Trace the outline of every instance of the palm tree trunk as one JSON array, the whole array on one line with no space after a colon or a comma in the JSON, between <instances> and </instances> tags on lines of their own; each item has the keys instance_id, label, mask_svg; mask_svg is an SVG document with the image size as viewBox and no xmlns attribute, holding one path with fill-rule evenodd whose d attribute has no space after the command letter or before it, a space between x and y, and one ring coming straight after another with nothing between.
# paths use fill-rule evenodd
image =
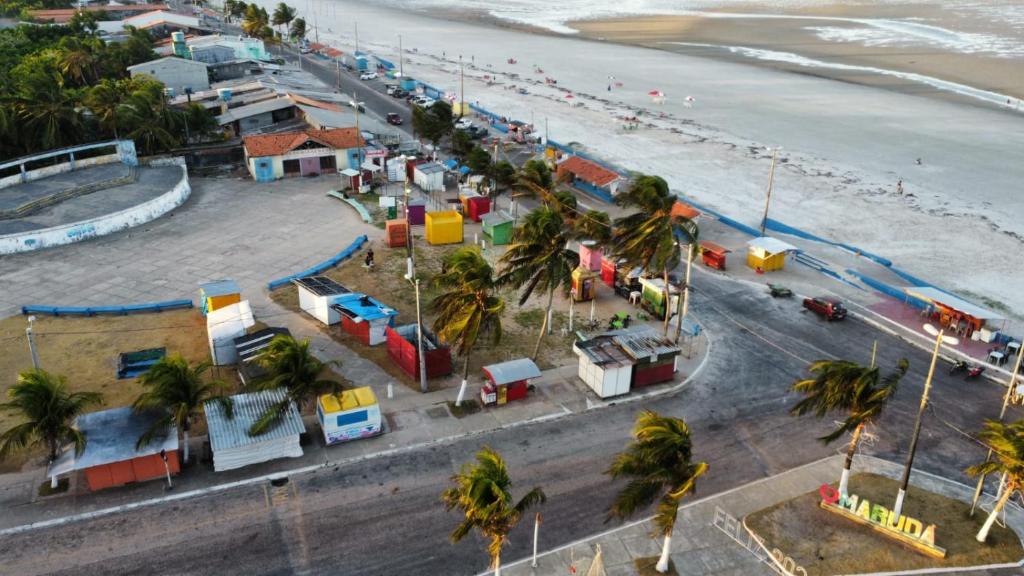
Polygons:
<instances>
[{"instance_id":1,"label":"palm tree trunk","mask_svg":"<svg viewBox=\"0 0 1024 576\"><path fill-rule=\"evenodd\" d=\"M471 349L467 349L466 351L464 363L463 377L455 405L457 407L461 406L466 391L468 380L469 369L470 353Z\"/></svg>"},{"instance_id":2,"label":"palm tree trunk","mask_svg":"<svg viewBox=\"0 0 1024 576\"><path fill-rule=\"evenodd\" d=\"M682 323L686 316L688 311L689 301L689 290L692 262L695 250L693 249L692 245L688 245L686 272L685 277L682 297L679 301L676 333L674 342L678 343L681 337L682 327Z\"/></svg>"},{"instance_id":3,"label":"palm tree trunk","mask_svg":"<svg viewBox=\"0 0 1024 576\"><path fill-rule=\"evenodd\" d=\"M664 573L668 572L669 566L669 559L672 536L670 532L665 534L664 539L662 552L658 562L657 563L655 569L660 573Z\"/></svg>"},{"instance_id":4,"label":"palm tree trunk","mask_svg":"<svg viewBox=\"0 0 1024 576\"><path fill-rule=\"evenodd\" d=\"M494 555L494 557L492 562L492 566L494 570L494 576L501 576L501 569L500 552Z\"/></svg>"},{"instance_id":5,"label":"palm tree trunk","mask_svg":"<svg viewBox=\"0 0 1024 576\"><path fill-rule=\"evenodd\" d=\"M669 336L669 324L671 315L669 312L671 308L669 278L669 272L667 268L663 270L664 292L663 313L664 317L663 322L663 333L666 340Z\"/></svg>"},{"instance_id":6,"label":"palm tree trunk","mask_svg":"<svg viewBox=\"0 0 1024 576\"><path fill-rule=\"evenodd\" d=\"M981 543L984 543L992 526L1011 495L1014 491L1015 487L1008 485L977 535L976 540Z\"/></svg>"},{"instance_id":7,"label":"palm tree trunk","mask_svg":"<svg viewBox=\"0 0 1024 576\"><path fill-rule=\"evenodd\" d=\"M553 286L549 291L549 296L542 325L540 331L531 359L535 361L538 357L541 344L549 326L550 319L552 312L553 295L555 290Z\"/></svg>"},{"instance_id":8,"label":"palm tree trunk","mask_svg":"<svg viewBox=\"0 0 1024 576\"><path fill-rule=\"evenodd\" d=\"M864 428L864 424L860 424L855 428L850 442L848 448L839 486L840 495L845 497L848 493L848 483L854 456L857 450L860 438Z\"/></svg>"},{"instance_id":9,"label":"palm tree trunk","mask_svg":"<svg viewBox=\"0 0 1024 576\"><path fill-rule=\"evenodd\" d=\"M49 443L50 447L50 451L47 469L48 473L53 465L57 457L58 453L57 443L51 440ZM58 477L55 475L51 476L51 481L50 485L51 489L56 489L58 486Z\"/></svg>"}]
</instances>

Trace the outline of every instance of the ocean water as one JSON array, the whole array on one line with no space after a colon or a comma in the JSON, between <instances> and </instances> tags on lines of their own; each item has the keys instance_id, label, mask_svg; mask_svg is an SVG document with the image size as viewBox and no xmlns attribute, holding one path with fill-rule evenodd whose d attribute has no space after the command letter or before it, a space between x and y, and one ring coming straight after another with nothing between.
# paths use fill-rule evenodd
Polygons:
<instances>
[{"instance_id":1,"label":"ocean water","mask_svg":"<svg viewBox=\"0 0 1024 576\"><path fill-rule=\"evenodd\" d=\"M988 23L1001 29L1002 33L983 33L954 30L917 20L818 17L804 16L809 28L825 41L857 43L870 46L892 46L899 47L928 46L971 54L988 54L1001 57L1024 58L1024 0L872 0L843 2L852 6L888 5L939 5L952 16L969 19L977 25ZM578 33L569 25L572 21L642 15L696 15L721 18L792 18L779 13L785 9L820 7L823 2L812 0L771 0L759 2L743 0L561 0L554 2L547 0L382 0L383 5L427 11L465 10L487 15L506 22L534 26L565 34ZM723 13L709 11L722 8L747 11Z\"/></svg>"}]
</instances>

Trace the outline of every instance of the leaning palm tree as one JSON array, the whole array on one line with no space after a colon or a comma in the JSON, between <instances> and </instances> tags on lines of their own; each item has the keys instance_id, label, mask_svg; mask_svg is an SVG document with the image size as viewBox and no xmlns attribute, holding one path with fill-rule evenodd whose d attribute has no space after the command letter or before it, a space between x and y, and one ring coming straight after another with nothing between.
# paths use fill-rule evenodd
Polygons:
<instances>
[{"instance_id":1,"label":"leaning palm tree","mask_svg":"<svg viewBox=\"0 0 1024 576\"><path fill-rule=\"evenodd\" d=\"M454 347L456 353L464 357L463 377L455 406L460 406L464 397L468 382L470 355L480 335L489 334L494 345L500 342L502 333L501 318L505 305L503 299L496 295L497 287L493 270L476 247L464 247L447 256L444 262L444 271L433 279L433 284L444 291L430 303L430 309L437 315L432 328L440 338Z\"/></svg>"},{"instance_id":2,"label":"leaning palm tree","mask_svg":"<svg viewBox=\"0 0 1024 576\"><path fill-rule=\"evenodd\" d=\"M271 24L275 26L281 26L284 32L286 31L291 22L296 18L296 11L294 7L289 6L283 2L279 2L275 8L271 18ZM282 36L285 34L282 31Z\"/></svg>"},{"instance_id":3,"label":"leaning palm tree","mask_svg":"<svg viewBox=\"0 0 1024 576\"><path fill-rule=\"evenodd\" d=\"M638 208L637 212L615 220L612 239L612 252L617 257L625 259L629 266L642 268L647 271L662 273L664 284L664 336L668 337L669 321L672 314L670 294L669 272L681 264L683 245L696 246L699 231L696 222L684 216L672 214L672 208L676 201L665 181L657 176L641 175L635 179L630 187L616 197L616 203L625 207Z\"/></svg>"},{"instance_id":4,"label":"leaning palm tree","mask_svg":"<svg viewBox=\"0 0 1024 576\"><path fill-rule=\"evenodd\" d=\"M848 482L853 461L865 428L878 420L887 403L895 396L899 382L908 370L909 364L906 359L900 359L895 370L882 378L878 367L864 366L847 360L817 361L808 366L813 377L797 381L790 389L805 395L789 412L796 417L813 412L816 417L821 418L832 412L846 412L846 417L835 430L818 439L827 445L847 434L851 433L838 491L845 496L848 492Z\"/></svg>"},{"instance_id":5,"label":"leaning palm tree","mask_svg":"<svg viewBox=\"0 0 1024 576\"><path fill-rule=\"evenodd\" d=\"M647 507L655 501L659 502L654 520L654 536L663 536L663 550L656 566L657 572L668 572L671 540L680 502L685 495L694 489L696 480L708 470L707 463L693 461L690 431L683 419L663 416L648 410L639 415L633 430L634 441L627 446L626 450L618 454L607 472L613 478L628 477L632 478L616 496L608 512L609 518L624 519Z\"/></svg>"},{"instance_id":6,"label":"leaning palm tree","mask_svg":"<svg viewBox=\"0 0 1024 576\"><path fill-rule=\"evenodd\" d=\"M289 28L289 35L291 39L300 41L304 40L307 34L307 24L304 18L296 18L291 24Z\"/></svg>"},{"instance_id":7,"label":"leaning palm tree","mask_svg":"<svg viewBox=\"0 0 1024 576\"><path fill-rule=\"evenodd\" d=\"M1001 492L993 509L976 536L976 541L984 543L993 524L1013 493L1024 487L1024 419L1008 424L995 420L986 420L983 431L977 437L991 449L995 457L967 468L967 474L975 476L999 473L1003 474L1003 484L1000 488Z\"/></svg>"},{"instance_id":8,"label":"leaning palm tree","mask_svg":"<svg viewBox=\"0 0 1024 576\"><path fill-rule=\"evenodd\" d=\"M597 210L589 210L585 213L580 215L575 222L575 236L581 240L591 240L595 242L597 246L603 247L608 245L611 240L612 234L612 224L610 216L605 212Z\"/></svg>"},{"instance_id":9,"label":"leaning palm tree","mask_svg":"<svg viewBox=\"0 0 1024 576\"><path fill-rule=\"evenodd\" d=\"M556 290L567 292L571 284L572 271L579 265L579 253L568 248L571 231L558 211L551 207L543 206L528 214L521 225L513 232L511 244L501 259L503 267L497 280L499 285L511 285L520 290L519 306L524 305L536 289L547 293L547 303L539 334L531 358L536 361L544 335L550 330L553 299Z\"/></svg>"},{"instance_id":10,"label":"leaning palm tree","mask_svg":"<svg viewBox=\"0 0 1024 576\"><path fill-rule=\"evenodd\" d=\"M259 355L256 360L259 366L268 371L268 376L253 383L252 388L256 390L284 389L287 393L282 400L265 411L250 428L249 434L253 436L265 433L286 413L293 401L301 409L310 401L321 393L336 392L341 388L338 382L321 378L326 370L341 363L336 360L324 362L315 357L309 349L309 339L297 340L289 335L278 335L273 338L269 344Z\"/></svg>"},{"instance_id":11,"label":"leaning palm tree","mask_svg":"<svg viewBox=\"0 0 1024 576\"><path fill-rule=\"evenodd\" d=\"M102 403L102 394L94 392L70 392L64 376L51 374L41 369L30 369L20 373L14 386L8 390L9 402L0 404L0 409L17 413L24 421L0 434L0 458L6 457L14 451L38 444L44 444L48 451L48 462L52 464L66 445L73 442L76 455L80 455L86 447L87 437L72 425L74 420L90 406Z\"/></svg>"},{"instance_id":12,"label":"leaning palm tree","mask_svg":"<svg viewBox=\"0 0 1024 576\"><path fill-rule=\"evenodd\" d=\"M553 200L553 195L557 187L557 180L544 160L533 159L526 162L515 177L513 198L526 197L536 198L547 204Z\"/></svg>"},{"instance_id":13,"label":"leaning palm tree","mask_svg":"<svg viewBox=\"0 0 1024 576\"><path fill-rule=\"evenodd\" d=\"M488 550L495 576L501 576L500 553L509 533L518 523L528 508L546 502L546 497L541 487L534 487L517 502L513 504L512 485L505 462L500 455L489 447L483 447L476 455L476 464L465 464L460 472L451 478L455 486L445 490L440 497L447 510L458 508L464 515L462 521L449 536L453 543L459 542L475 528L489 541Z\"/></svg>"},{"instance_id":14,"label":"leaning palm tree","mask_svg":"<svg viewBox=\"0 0 1024 576\"><path fill-rule=\"evenodd\" d=\"M161 359L139 378L144 391L131 405L136 412L157 411L162 415L138 438L137 448L145 447L155 438L165 435L169 426L173 424L183 432L184 462L189 462L189 434L192 423L200 414L203 404L209 400L219 400L224 406L225 412L230 419L232 412L232 403L218 392L223 383L214 381L204 381L203 375L210 367L209 363L190 364L181 355L172 355Z\"/></svg>"}]
</instances>

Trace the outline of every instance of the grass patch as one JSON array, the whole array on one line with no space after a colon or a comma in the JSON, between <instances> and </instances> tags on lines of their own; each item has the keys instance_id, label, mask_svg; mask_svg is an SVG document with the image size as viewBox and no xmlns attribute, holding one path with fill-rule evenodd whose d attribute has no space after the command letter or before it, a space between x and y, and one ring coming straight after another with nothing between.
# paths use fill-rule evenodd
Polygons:
<instances>
[{"instance_id":1,"label":"grass patch","mask_svg":"<svg viewBox=\"0 0 1024 576\"><path fill-rule=\"evenodd\" d=\"M44 497L67 492L70 484L70 478L59 478L56 488L52 488L50 480L46 480L39 485L38 494L40 497Z\"/></svg>"},{"instance_id":2,"label":"grass patch","mask_svg":"<svg viewBox=\"0 0 1024 576\"><path fill-rule=\"evenodd\" d=\"M808 576L844 573L895 572L928 568L962 567L1013 562L1020 560L1024 552L1016 534L1011 529L994 526L985 545L976 542L975 536L986 518L985 514L978 514L973 518L969 517L970 504L911 487L904 502L904 513L927 524L936 524L936 545L947 549L946 559L935 559L914 551L866 527L819 508L820 497L817 490L746 516L746 525L764 539L768 548L778 548L807 570ZM899 487L898 481L872 474L857 474L850 479L850 492L874 502L891 504Z\"/></svg>"},{"instance_id":3,"label":"grass patch","mask_svg":"<svg viewBox=\"0 0 1024 576\"><path fill-rule=\"evenodd\" d=\"M482 408L479 402L474 398L465 398L461 406L456 406L454 401L449 401L447 402L449 410L455 418L461 418L479 412Z\"/></svg>"},{"instance_id":4,"label":"grass patch","mask_svg":"<svg viewBox=\"0 0 1024 576\"><path fill-rule=\"evenodd\" d=\"M656 567L659 557L655 556L635 559L634 564L638 576L678 576L678 573L670 557L668 571L664 573L656 571Z\"/></svg>"}]
</instances>

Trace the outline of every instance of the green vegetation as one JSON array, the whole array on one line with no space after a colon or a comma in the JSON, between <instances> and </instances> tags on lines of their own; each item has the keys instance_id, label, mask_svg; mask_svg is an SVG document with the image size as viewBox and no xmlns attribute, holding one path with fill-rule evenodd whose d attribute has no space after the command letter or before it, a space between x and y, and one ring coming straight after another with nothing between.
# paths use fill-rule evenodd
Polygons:
<instances>
[{"instance_id":1,"label":"green vegetation","mask_svg":"<svg viewBox=\"0 0 1024 576\"><path fill-rule=\"evenodd\" d=\"M965 471L972 476L992 474L1003 474L1005 483L1001 488L997 502L976 536L978 542L985 543L993 525L1011 496L1024 486L1024 419L1008 424L994 420L987 420L978 438L989 447L994 458L989 457L983 462L970 467Z\"/></svg>"},{"instance_id":2,"label":"green vegetation","mask_svg":"<svg viewBox=\"0 0 1024 576\"><path fill-rule=\"evenodd\" d=\"M447 102L437 101L428 108L413 106L412 125L415 133L428 140L436 147L441 140L452 131L454 119L451 106Z\"/></svg>"},{"instance_id":3,"label":"green vegetation","mask_svg":"<svg viewBox=\"0 0 1024 576\"><path fill-rule=\"evenodd\" d=\"M145 31L130 30L126 41L107 43L92 34L96 24L84 16L66 26L38 26L22 25L0 31L0 158L9 158L62 147L120 137L134 139L141 154L153 154L178 147L184 143L189 132L194 137L213 131L216 127L212 115L197 105L181 109L168 106L162 84L149 78L128 78L127 66L156 58L151 37Z\"/></svg>"},{"instance_id":4,"label":"green vegetation","mask_svg":"<svg viewBox=\"0 0 1024 576\"><path fill-rule=\"evenodd\" d=\"M338 382L324 378L330 367L341 365L339 361L323 362L314 356L310 349L309 339L297 340L289 335L278 335L273 338L270 343L257 358L257 363L269 372L269 376L254 383L252 388L256 390L284 389L286 393L285 397L275 405L270 407L250 428L249 434L255 436L265 433L288 411L292 401L301 409L320 394L328 392L338 392L341 386Z\"/></svg>"}]
</instances>

